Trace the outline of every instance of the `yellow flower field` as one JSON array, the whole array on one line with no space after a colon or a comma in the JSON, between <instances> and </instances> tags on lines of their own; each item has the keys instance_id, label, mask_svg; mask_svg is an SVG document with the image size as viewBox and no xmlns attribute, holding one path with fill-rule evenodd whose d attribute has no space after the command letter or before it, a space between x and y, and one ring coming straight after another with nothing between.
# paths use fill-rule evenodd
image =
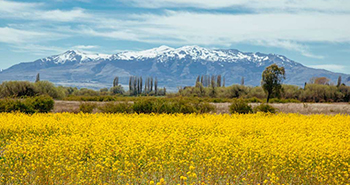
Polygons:
<instances>
[{"instance_id":1,"label":"yellow flower field","mask_svg":"<svg viewBox=\"0 0 350 185\"><path fill-rule=\"evenodd\" d=\"M335 116L315 115L308 116L293 114L268 115L262 114L240 115L158 115L114 114L36 114L32 115L18 114L0 114L0 184L188 184L324 184L350 184L350 116L340 115Z\"/></svg>"}]
</instances>

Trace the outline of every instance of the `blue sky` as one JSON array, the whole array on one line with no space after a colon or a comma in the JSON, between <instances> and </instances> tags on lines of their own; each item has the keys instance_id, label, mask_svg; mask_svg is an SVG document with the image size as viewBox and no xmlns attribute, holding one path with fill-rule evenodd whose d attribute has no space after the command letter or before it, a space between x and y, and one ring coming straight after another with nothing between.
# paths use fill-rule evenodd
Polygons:
<instances>
[{"instance_id":1,"label":"blue sky","mask_svg":"<svg viewBox=\"0 0 350 185\"><path fill-rule=\"evenodd\" d=\"M4 69L20 62L26 62L63 52L70 49L75 49L87 52L112 54L126 50L140 50L167 45L173 47L180 47L186 45L197 45L209 48L230 48L248 52L277 53L308 66L326 69L337 72L350 73L350 0L344 0L103 0L28 0L24 1L6 0L0 0L0 69Z\"/></svg>"}]
</instances>

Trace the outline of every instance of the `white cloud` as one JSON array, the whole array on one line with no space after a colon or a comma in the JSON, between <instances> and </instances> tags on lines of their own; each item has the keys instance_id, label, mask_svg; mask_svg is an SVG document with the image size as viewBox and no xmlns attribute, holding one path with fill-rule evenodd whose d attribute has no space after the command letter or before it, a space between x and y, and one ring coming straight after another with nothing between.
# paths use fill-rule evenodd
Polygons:
<instances>
[{"instance_id":1,"label":"white cloud","mask_svg":"<svg viewBox=\"0 0 350 185\"><path fill-rule=\"evenodd\" d=\"M115 39L128 40L152 43L185 45L189 44L208 45L217 45L228 46L234 43L247 43L271 47L278 47L299 52L305 56L313 58L324 58L321 56L313 55L307 46L299 43L318 42L350 42L350 25L344 23L350 21L350 14L304 13L273 13L251 14L237 14L239 15L212 13L201 13L177 11L168 11L166 15L145 14L133 15L131 20L126 21L102 19L98 22L94 23L97 26L91 25L81 31L84 34L92 36L106 37Z\"/></svg>"},{"instance_id":2,"label":"white cloud","mask_svg":"<svg viewBox=\"0 0 350 185\"><path fill-rule=\"evenodd\" d=\"M64 52L66 49L60 47L52 46L46 46L35 44L19 44L15 45L11 45L12 48L15 48L11 51L16 52L26 53L28 52L34 55L44 56L45 55L50 55Z\"/></svg>"},{"instance_id":3,"label":"white cloud","mask_svg":"<svg viewBox=\"0 0 350 185\"><path fill-rule=\"evenodd\" d=\"M31 15L34 16L30 18L35 19L49 20L65 22L80 21L84 19L88 19L93 17L89 14L85 13L86 12L82 9L75 9L73 10L66 11L56 10L42 11L34 12L36 13Z\"/></svg>"},{"instance_id":4,"label":"white cloud","mask_svg":"<svg viewBox=\"0 0 350 185\"><path fill-rule=\"evenodd\" d=\"M323 69L331 71L340 72L347 72L346 68L345 70L346 66L342 65L332 64L324 64L322 65L308 65L308 67L320 69Z\"/></svg>"},{"instance_id":5,"label":"white cloud","mask_svg":"<svg viewBox=\"0 0 350 185\"><path fill-rule=\"evenodd\" d=\"M306 46L302 44L297 43L292 41L280 40L261 41L257 40L259 41L253 41L252 45L268 46L272 47L283 48L288 50L300 52L302 55L310 58L323 59L324 57L325 56L316 55L312 54L309 50L309 47Z\"/></svg>"},{"instance_id":6,"label":"white cloud","mask_svg":"<svg viewBox=\"0 0 350 185\"><path fill-rule=\"evenodd\" d=\"M119 0L126 3L130 3L135 6L149 8L162 8L183 7L187 7L209 9L215 9L235 7L253 9L260 11L264 9L284 10L304 10L311 11L309 10L324 11L350 11L350 2L347 0Z\"/></svg>"},{"instance_id":7,"label":"white cloud","mask_svg":"<svg viewBox=\"0 0 350 185\"><path fill-rule=\"evenodd\" d=\"M22 11L26 11L32 9L36 9L36 8L41 6L41 4L37 3L30 3L16 2L4 0L0 0L0 12L11 13L16 13L21 14Z\"/></svg>"},{"instance_id":8,"label":"white cloud","mask_svg":"<svg viewBox=\"0 0 350 185\"><path fill-rule=\"evenodd\" d=\"M122 28L121 30L105 31L98 31L94 30L91 28L86 28L81 30L81 33L87 35L101 37L113 38L114 39L121 40L138 41L142 41L138 38L143 34L137 34L137 31L131 32Z\"/></svg>"},{"instance_id":9,"label":"white cloud","mask_svg":"<svg viewBox=\"0 0 350 185\"><path fill-rule=\"evenodd\" d=\"M77 21L88 20L92 18L91 14L86 13L84 9L77 8L72 10L64 10L66 11L55 9L57 10L45 10L43 4L35 3L31 3L15 2L4 0L0 0L0 17L5 18L31 20L47 20L57 22L68 22Z\"/></svg>"},{"instance_id":10,"label":"white cloud","mask_svg":"<svg viewBox=\"0 0 350 185\"><path fill-rule=\"evenodd\" d=\"M73 46L74 49L78 49L79 51L79 49L84 50L96 49L100 47L99 46L93 45L76 45L78 46Z\"/></svg>"},{"instance_id":11,"label":"white cloud","mask_svg":"<svg viewBox=\"0 0 350 185\"><path fill-rule=\"evenodd\" d=\"M303 0L302 4L300 0L231 0L194 0L190 1L184 0L132 0L140 7L147 3L151 6L158 7L190 7L209 8L241 7L257 9L261 13L247 14L234 14L205 12L167 11L162 14L127 14L119 17L117 14L93 13L85 9L77 8L70 10L46 10L44 5L39 3L24 3L1 0L0 13L1 18L31 20L29 23L23 23L19 26L8 26L0 29L0 42L11 43L23 43L40 42L49 39L61 39L60 35L75 37L101 37L113 39L161 44L182 45L194 44L211 46L212 45L229 47L232 43L243 43L271 47L277 47L298 52L307 57L319 59L323 57L311 53L309 47L304 43L317 42L329 42L350 43L350 25L346 24L350 19L350 1L346 0ZM301 9L304 11L286 12L274 11L288 9ZM307 10L319 10L324 13L312 11ZM46 26L47 22L51 26Z\"/></svg>"},{"instance_id":12,"label":"white cloud","mask_svg":"<svg viewBox=\"0 0 350 185\"><path fill-rule=\"evenodd\" d=\"M29 42L33 42L41 38L51 36L50 34L43 32L27 31L15 29L7 27L0 27L0 33L1 37L0 38L0 42L12 44L23 43Z\"/></svg>"},{"instance_id":13,"label":"white cloud","mask_svg":"<svg viewBox=\"0 0 350 185\"><path fill-rule=\"evenodd\" d=\"M224 41L236 41L259 40L285 40L319 42L327 41L338 42L346 42L350 41L350 25L345 23L350 19L350 15L338 14L333 15L318 13L288 14L290 13L264 14L242 14L238 15L224 14L196 13L184 12L169 12L166 16L152 15L140 15L149 26L144 26L144 28L153 30L157 34L166 34L175 35L179 37L185 36L187 40L194 40L198 42L207 42L206 40L211 37Z\"/></svg>"}]
</instances>

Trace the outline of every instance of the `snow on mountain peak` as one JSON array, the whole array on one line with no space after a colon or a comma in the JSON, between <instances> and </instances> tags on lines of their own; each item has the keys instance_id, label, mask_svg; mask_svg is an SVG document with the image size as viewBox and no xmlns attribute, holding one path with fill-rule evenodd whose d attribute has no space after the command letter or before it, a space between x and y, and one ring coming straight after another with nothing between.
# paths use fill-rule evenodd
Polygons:
<instances>
[{"instance_id":1,"label":"snow on mountain peak","mask_svg":"<svg viewBox=\"0 0 350 185\"><path fill-rule=\"evenodd\" d=\"M162 63L171 60L183 60L183 59L195 61L208 62L226 62L230 63L243 62L241 61L254 63L259 66L263 65L274 58L279 60L283 63L288 63L292 64L292 61L282 56L278 55L274 55L270 54L268 55L260 53L246 53L231 49L209 49L194 45L192 46L185 46L178 48L173 48L163 45L156 48L140 51L126 51L113 55L99 54L95 54L83 52L75 50L69 50L63 54L52 56L42 60L43 62L47 61L51 61L57 64L64 64L67 62L74 62L80 64L90 62L105 60L111 61L116 60L127 60L125 61L139 60L143 61L146 60L153 59L158 62Z\"/></svg>"},{"instance_id":2,"label":"snow on mountain peak","mask_svg":"<svg viewBox=\"0 0 350 185\"><path fill-rule=\"evenodd\" d=\"M114 58L116 59L125 60L141 59L146 58L155 58L158 56L173 50L173 48L164 45L160 46L160 47L147 50L139 51L127 51L116 54Z\"/></svg>"},{"instance_id":3,"label":"snow on mountain peak","mask_svg":"<svg viewBox=\"0 0 350 185\"><path fill-rule=\"evenodd\" d=\"M41 60L44 61L52 61L56 64L64 64L67 62L76 62L81 63L98 60L102 60L110 58L111 55L101 54L97 54L87 53L75 50L69 50L65 52L64 53L43 59Z\"/></svg>"},{"instance_id":4,"label":"snow on mountain peak","mask_svg":"<svg viewBox=\"0 0 350 185\"><path fill-rule=\"evenodd\" d=\"M255 62L259 62L261 63L266 60L266 56L262 56L250 53L244 53L237 50L220 50L204 48L196 45L190 46L185 46L178 48L173 48L166 46L160 46L160 47L147 50L139 51L128 51L119 53L113 56L113 60L140 60L155 59L159 62L165 62L170 59L179 59L179 60L187 58L188 59L197 61L202 60L214 62L220 61L225 62L236 62L239 60L246 60Z\"/></svg>"}]
</instances>

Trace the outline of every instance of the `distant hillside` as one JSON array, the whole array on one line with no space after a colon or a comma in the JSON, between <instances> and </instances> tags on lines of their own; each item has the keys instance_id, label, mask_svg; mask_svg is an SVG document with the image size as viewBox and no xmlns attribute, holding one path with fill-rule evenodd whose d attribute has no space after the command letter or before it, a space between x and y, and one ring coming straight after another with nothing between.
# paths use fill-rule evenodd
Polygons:
<instances>
[{"instance_id":1,"label":"distant hillside","mask_svg":"<svg viewBox=\"0 0 350 185\"><path fill-rule=\"evenodd\" d=\"M165 46L143 51L133 52L135 51L122 52L114 55L96 54L89 54L77 51L70 50L62 54L49 57L26 63L20 63L0 72L0 81L17 80L25 80L34 81L37 73L41 73L41 80L48 80L60 85L96 88L110 87L115 76L119 76L122 84L126 87L128 83L129 76L157 77L159 82L159 87L166 86L168 89L173 90L180 86L193 86L198 75L221 75L226 78L226 85L230 85L236 83L240 83L241 78L245 77L245 84L255 86L260 85L261 73L268 66L275 63L286 68L286 79L284 83L297 85L301 86L311 78L323 76L329 78L335 83L339 75L344 79L350 79L350 75L331 72L326 70L309 68L280 55L274 54L252 53L247 53L232 49L209 49L196 46L186 46L176 49Z\"/></svg>"}]
</instances>

